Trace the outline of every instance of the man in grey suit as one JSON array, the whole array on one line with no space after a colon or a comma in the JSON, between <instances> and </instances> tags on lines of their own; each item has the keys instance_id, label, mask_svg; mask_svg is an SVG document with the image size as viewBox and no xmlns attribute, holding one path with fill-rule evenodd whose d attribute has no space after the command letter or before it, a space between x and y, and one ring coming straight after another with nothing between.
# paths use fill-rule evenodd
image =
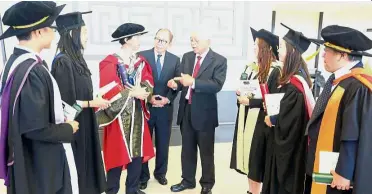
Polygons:
<instances>
[{"instance_id":1,"label":"man in grey suit","mask_svg":"<svg viewBox=\"0 0 372 194\"><path fill-rule=\"evenodd\" d=\"M173 110L173 102L178 92L167 87L167 82L179 74L180 60L177 56L167 51L167 49L171 46L173 35L169 29L160 29L156 34L154 40L154 48L139 53L150 63L154 79L154 87L153 96L150 102L150 119L148 122L151 135L155 132L156 160L156 164L154 174L155 179L162 185L166 185L167 181L166 177L168 162L168 156ZM148 163L143 164L140 182L140 189L147 189L147 183L150 178Z\"/></svg>"},{"instance_id":2,"label":"man in grey suit","mask_svg":"<svg viewBox=\"0 0 372 194\"><path fill-rule=\"evenodd\" d=\"M214 155L214 151L215 129L218 125L217 98L217 94L222 88L226 78L227 63L227 59L210 49L210 38L207 29L192 33L190 38L193 51L184 54L181 63L181 73L179 77L173 79L168 82L168 87L175 89L182 90L178 114L177 124L180 125L182 137L182 151L181 155L182 163L182 176L183 180L178 184L171 186L171 192L179 192L188 189L193 189L196 185L195 177L197 164L197 147L199 147L202 167L202 175L200 182L202 189L201 194L210 194L215 182Z\"/></svg>"}]
</instances>

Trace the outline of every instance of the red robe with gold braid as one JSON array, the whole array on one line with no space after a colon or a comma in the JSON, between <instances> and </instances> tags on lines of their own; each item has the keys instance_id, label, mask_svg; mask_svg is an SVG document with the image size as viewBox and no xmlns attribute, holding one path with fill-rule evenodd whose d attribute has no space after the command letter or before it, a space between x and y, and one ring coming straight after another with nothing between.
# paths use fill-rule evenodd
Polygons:
<instances>
[{"instance_id":1,"label":"red robe with gold braid","mask_svg":"<svg viewBox=\"0 0 372 194\"><path fill-rule=\"evenodd\" d=\"M147 122L150 117L150 113L146 105L146 101L132 98L124 95L128 93L129 90L124 87L118 74L117 65L119 63L119 59L115 55L110 55L100 62L100 88L101 88L113 82L113 81L119 84L102 97L108 100L121 93L123 94L125 98L127 109L121 108L120 113L116 112L115 117L111 117L109 122L100 122L101 117L97 114L99 124L105 123L104 128L103 150L106 172L113 168L121 166L125 169L134 157L143 157L143 162L146 162L151 159L155 155ZM141 56L137 56L136 60L133 65L135 69L142 68L140 71L140 82L142 87L144 86L152 93L153 83L152 71L148 62ZM128 111L134 110L128 115ZM130 107L131 102L133 107ZM135 102L140 102L140 106L138 103Z\"/></svg>"}]
</instances>

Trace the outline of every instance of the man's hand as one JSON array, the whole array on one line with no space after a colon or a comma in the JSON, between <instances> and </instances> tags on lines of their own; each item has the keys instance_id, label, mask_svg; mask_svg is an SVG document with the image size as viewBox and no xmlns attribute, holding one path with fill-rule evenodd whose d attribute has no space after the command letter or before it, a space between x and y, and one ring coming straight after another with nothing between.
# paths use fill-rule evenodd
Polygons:
<instances>
[{"instance_id":1,"label":"man's hand","mask_svg":"<svg viewBox=\"0 0 372 194\"><path fill-rule=\"evenodd\" d=\"M174 79L172 79L168 81L167 86L172 89L175 90L177 89L178 85Z\"/></svg>"},{"instance_id":2,"label":"man's hand","mask_svg":"<svg viewBox=\"0 0 372 194\"><path fill-rule=\"evenodd\" d=\"M180 81L181 84L185 87L192 86L194 83L195 79L191 76L190 75L181 73L181 77L177 77L173 79L179 81Z\"/></svg>"},{"instance_id":3,"label":"man's hand","mask_svg":"<svg viewBox=\"0 0 372 194\"><path fill-rule=\"evenodd\" d=\"M337 188L339 190L349 190L350 188L350 180L348 180L338 174L333 170L332 169L331 173L333 176L333 180L331 186L333 188Z\"/></svg>"},{"instance_id":4,"label":"man's hand","mask_svg":"<svg viewBox=\"0 0 372 194\"><path fill-rule=\"evenodd\" d=\"M272 127L272 124L269 116L266 116L265 118L265 122L267 126Z\"/></svg>"},{"instance_id":5,"label":"man's hand","mask_svg":"<svg viewBox=\"0 0 372 194\"><path fill-rule=\"evenodd\" d=\"M160 100L162 106L163 106L169 103L171 101L166 97L158 96L161 98L161 102Z\"/></svg>"},{"instance_id":6,"label":"man's hand","mask_svg":"<svg viewBox=\"0 0 372 194\"><path fill-rule=\"evenodd\" d=\"M75 121L72 121L67 123L70 124L73 129L73 133L76 133L78 131L79 127L79 123Z\"/></svg>"}]
</instances>

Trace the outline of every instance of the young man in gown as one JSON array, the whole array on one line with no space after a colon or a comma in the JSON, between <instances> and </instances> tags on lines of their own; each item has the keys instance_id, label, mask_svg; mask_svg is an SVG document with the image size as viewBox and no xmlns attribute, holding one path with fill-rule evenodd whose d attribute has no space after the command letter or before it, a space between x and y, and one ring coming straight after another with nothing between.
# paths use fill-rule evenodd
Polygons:
<instances>
[{"instance_id":1,"label":"young man in gown","mask_svg":"<svg viewBox=\"0 0 372 194\"><path fill-rule=\"evenodd\" d=\"M57 6L55 2L47 1L18 2L4 13L3 24L10 26L0 37L0 39L16 36L19 41L5 67L2 77L1 119L0 164L0 177L5 179L8 194L79 194L77 175L74 158L70 142L73 140L73 134L78 130L78 123L74 121L65 123L61 97L57 83L49 72L46 62L42 60L39 53L43 50L50 48L55 32L53 24L65 5Z\"/></svg>"}]
</instances>

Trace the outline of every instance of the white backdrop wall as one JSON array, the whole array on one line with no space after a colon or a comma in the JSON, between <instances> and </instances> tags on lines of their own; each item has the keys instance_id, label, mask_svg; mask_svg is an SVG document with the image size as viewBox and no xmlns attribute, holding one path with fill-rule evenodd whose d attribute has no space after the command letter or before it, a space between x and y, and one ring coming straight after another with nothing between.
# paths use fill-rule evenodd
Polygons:
<instances>
[{"instance_id":1,"label":"white backdrop wall","mask_svg":"<svg viewBox=\"0 0 372 194\"><path fill-rule=\"evenodd\" d=\"M275 33L281 37L288 31L279 24L282 22L295 29L303 32L306 36L316 38L318 29L319 12L324 11L323 27L332 24L337 24L350 26L365 32L367 28L372 28L372 5L364 2L353 2L349 3L341 2L328 3L314 2L310 4L303 2L247 2L179 1L161 1L155 2L115 1L82 1L66 2L62 1L58 4L66 3L67 5L63 12L92 10L93 13L84 16L89 32L89 39L85 55L87 62L93 73L92 77L96 88L98 81L98 63L106 55L119 49L119 44L110 42L112 33L116 27L125 22L136 22L145 26L150 31L142 39L141 49L148 49L152 47L154 35L159 28L170 28L175 35L173 45L170 51L181 57L184 52L190 51L189 40L189 34L199 23L208 24L213 36L212 49L227 57L228 63L227 79L224 86L223 91L232 91L236 89L237 79L245 65L253 59L253 42L249 27L251 26L256 29L264 28L270 31L272 24L272 11L276 10ZM57 39L50 50L43 51L42 55L50 65L55 53ZM12 53L13 45L17 42L15 38L10 38L5 41L7 57ZM9 1L1 1L0 6L1 15L13 3ZM313 44L303 56L307 56L315 52L316 48ZM308 63L310 68L314 67L315 59ZM323 69L322 59L320 56L319 68Z\"/></svg>"}]
</instances>

